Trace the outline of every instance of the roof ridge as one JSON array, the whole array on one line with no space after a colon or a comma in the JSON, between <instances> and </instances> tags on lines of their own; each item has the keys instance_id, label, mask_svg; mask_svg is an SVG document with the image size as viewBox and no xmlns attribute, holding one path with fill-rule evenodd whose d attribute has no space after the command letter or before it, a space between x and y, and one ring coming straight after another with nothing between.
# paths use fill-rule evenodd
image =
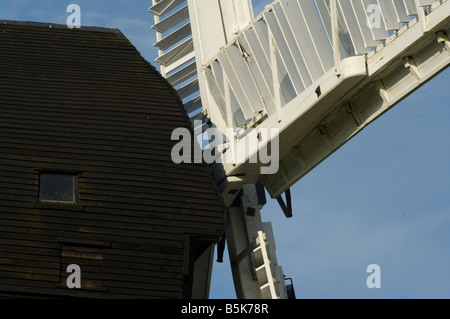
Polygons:
<instances>
[{"instance_id":1,"label":"roof ridge","mask_svg":"<svg viewBox=\"0 0 450 319\"><path fill-rule=\"evenodd\" d=\"M117 28L112 28L93 26L82 26L79 28L75 28L71 29L65 24L61 24L46 22L24 21L10 20L6 20L0 19L0 24L3 25L29 26L34 27L38 27L52 29L52 28L57 29L63 29L71 31L87 31L98 32L111 33L115 33L122 37L126 38L122 32Z\"/></svg>"}]
</instances>

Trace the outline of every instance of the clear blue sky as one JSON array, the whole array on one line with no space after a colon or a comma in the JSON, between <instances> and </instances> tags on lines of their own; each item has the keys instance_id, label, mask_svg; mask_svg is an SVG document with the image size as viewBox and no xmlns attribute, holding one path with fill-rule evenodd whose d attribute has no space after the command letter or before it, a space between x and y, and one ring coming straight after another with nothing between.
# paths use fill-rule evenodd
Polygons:
<instances>
[{"instance_id":1,"label":"clear blue sky","mask_svg":"<svg viewBox=\"0 0 450 319\"><path fill-rule=\"evenodd\" d=\"M262 212L264 221L272 221L277 245L278 260L286 275L293 278L298 298L450 298L450 105L448 91L450 87L450 71L446 70L367 128L296 184L292 189L294 217L286 220L275 200L270 200ZM150 27L153 23L153 17L147 10L152 0L67 1L63 0L0 0L0 19L47 22L66 24L66 6L72 3L80 5L82 12L81 21L83 26L98 26L119 28L149 62L158 67L154 62L157 52L152 46L156 36ZM211 298L235 298L229 263L226 256L224 264L214 264L211 292ZM366 266L377 263L381 268L381 289L368 289L366 285ZM268 1L259 0L254 3L256 15Z\"/></svg>"}]
</instances>

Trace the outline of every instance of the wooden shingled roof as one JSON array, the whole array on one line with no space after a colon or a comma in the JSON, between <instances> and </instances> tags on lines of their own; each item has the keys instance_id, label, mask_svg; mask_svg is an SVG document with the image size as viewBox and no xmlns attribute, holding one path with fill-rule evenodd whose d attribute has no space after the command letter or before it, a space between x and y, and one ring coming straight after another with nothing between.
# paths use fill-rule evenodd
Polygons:
<instances>
[{"instance_id":1,"label":"wooden shingled roof","mask_svg":"<svg viewBox=\"0 0 450 319\"><path fill-rule=\"evenodd\" d=\"M151 64L147 62L119 30L100 28L69 29L65 26L36 23L0 21L0 294L8 292L56 295L68 294L92 297L124 296L128 295L171 298L186 296L181 286L186 285L186 262L187 237L211 243L217 241L224 232L224 208L207 164L174 164L171 159L171 149L178 142L170 140L172 131L180 126L191 129L188 117L176 92ZM102 280L102 290L71 291L57 286L63 266L60 262L62 246L75 244L104 248ZM39 173L44 172L76 173L78 181L78 202L73 205L39 203Z\"/></svg>"}]
</instances>

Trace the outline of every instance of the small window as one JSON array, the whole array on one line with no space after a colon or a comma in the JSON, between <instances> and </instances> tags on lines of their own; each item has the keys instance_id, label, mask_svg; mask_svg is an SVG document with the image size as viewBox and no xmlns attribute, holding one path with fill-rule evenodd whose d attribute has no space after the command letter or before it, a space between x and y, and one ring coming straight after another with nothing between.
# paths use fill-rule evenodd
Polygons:
<instances>
[{"instance_id":1,"label":"small window","mask_svg":"<svg viewBox=\"0 0 450 319\"><path fill-rule=\"evenodd\" d=\"M77 193L76 184L76 176L68 174L61 174L41 173L39 176L39 200L42 202L74 203L76 202Z\"/></svg>"}]
</instances>

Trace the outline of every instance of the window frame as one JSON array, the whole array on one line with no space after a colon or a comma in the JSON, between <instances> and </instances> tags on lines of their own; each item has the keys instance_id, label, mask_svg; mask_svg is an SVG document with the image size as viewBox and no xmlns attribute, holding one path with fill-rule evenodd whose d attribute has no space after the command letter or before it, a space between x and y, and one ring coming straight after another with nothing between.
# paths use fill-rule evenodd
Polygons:
<instances>
[{"instance_id":1,"label":"window frame","mask_svg":"<svg viewBox=\"0 0 450 319\"><path fill-rule=\"evenodd\" d=\"M48 170L50 171L39 171L38 174L38 202L41 203L59 204L64 205L77 205L78 203L79 198L78 179L78 173L71 172L57 171L52 171ZM73 192L72 197L72 201L57 200L41 199L41 176L43 175L56 175L60 176L63 175L72 177L72 188Z\"/></svg>"}]
</instances>

